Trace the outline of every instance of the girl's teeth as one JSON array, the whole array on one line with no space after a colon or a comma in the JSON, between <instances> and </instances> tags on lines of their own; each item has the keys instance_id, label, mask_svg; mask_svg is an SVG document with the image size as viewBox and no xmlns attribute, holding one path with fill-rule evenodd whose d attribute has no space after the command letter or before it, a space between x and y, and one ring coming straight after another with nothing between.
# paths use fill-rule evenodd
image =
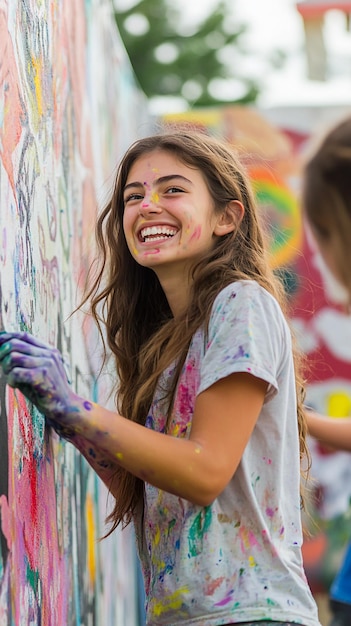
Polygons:
<instances>
[{"instance_id":1,"label":"girl's teeth","mask_svg":"<svg viewBox=\"0 0 351 626\"><path fill-rule=\"evenodd\" d=\"M144 241L150 237L154 240L158 240L174 236L177 232L175 229L159 227L154 226L152 227L148 227L141 230L141 237Z\"/></svg>"}]
</instances>

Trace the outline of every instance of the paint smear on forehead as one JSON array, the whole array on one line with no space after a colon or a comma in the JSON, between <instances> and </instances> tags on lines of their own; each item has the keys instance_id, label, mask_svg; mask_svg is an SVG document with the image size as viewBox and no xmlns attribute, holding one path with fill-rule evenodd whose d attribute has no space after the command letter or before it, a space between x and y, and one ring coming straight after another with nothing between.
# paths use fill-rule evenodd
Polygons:
<instances>
[{"instance_id":1,"label":"paint smear on forehead","mask_svg":"<svg viewBox=\"0 0 351 626\"><path fill-rule=\"evenodd\" d=\"M151 172L153 176L152 178L154 181L155 175L159 173L159 168L153 167L152 166L151 162L148 162L148 167ZM148 181L144 181L144 184L147 188L149 185Z\"/></svg>"}]
</instances>

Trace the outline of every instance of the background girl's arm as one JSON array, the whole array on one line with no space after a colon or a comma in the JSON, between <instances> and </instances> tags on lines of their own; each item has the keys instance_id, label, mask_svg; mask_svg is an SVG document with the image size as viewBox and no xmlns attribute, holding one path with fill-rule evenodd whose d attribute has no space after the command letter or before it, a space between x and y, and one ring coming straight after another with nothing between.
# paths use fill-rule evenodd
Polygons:
<instances>
[{"instance_id":1,"label":"background girl's arm","mask_svg":"<svg viewBox=\"0 0 351 626\"><path fill-rule=\"evenodd\" d=\"M324 444L340 450L351 451L351 418L336 419L323 416L307 408L306 413L306 417L309 434Z\"/></svg>"}]
</instances>

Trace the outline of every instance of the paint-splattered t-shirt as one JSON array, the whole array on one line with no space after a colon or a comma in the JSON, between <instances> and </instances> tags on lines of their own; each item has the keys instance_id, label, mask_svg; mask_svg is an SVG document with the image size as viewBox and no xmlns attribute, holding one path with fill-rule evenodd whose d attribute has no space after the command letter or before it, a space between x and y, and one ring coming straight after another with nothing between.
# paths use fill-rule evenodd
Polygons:
<instances>
[{"instance_id":1,"label":"paint-splattered t-shirt","mask_svg":"<svg viewBox=\"0 0 351 626\"><path fill-rule=\"evenodd\" d=\"M193 337L178 385L169 434L178 437L189 437L196 397L220 379L236 372L247 372L268 382L267 396L257 422L235 474L224 490L210 506L202 507L145 483L144 519L135 519L140 559L143 569L147 600L147 624L152 625L183 625L212 626L255 620L293 621L309 626L319 626L316 607L304 574L301 555L302 536L300 514L300 468L294 373L290 332L276 300L254 281L238 281L224 288L215 300L207 334L200 328ZM147 427L161 432L165 430L164 388L172 372L172 368L163 373L146 422Z\"/></svg>"}]
</instances>

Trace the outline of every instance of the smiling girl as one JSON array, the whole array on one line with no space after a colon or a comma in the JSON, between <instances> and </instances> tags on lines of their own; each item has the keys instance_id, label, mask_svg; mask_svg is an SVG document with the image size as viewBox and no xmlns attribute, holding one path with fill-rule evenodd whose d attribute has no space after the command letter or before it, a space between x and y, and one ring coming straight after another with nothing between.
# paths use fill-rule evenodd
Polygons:
<instances>
[{"instance_id":1,"label":"smiling girl","mask_svg":"<svg viewBox=\"0 0 351 626\"><path fill-rule=\"evenodd\" d=\"M98 219L97 236L101 251L100 273L85 297L100 328L104 325L109 349L114 353L118 380L115 413L77 396L67 381L59 352L24 333L1 333L0 361L9 385L20 390L45 414L48 423L80 450L116 498L110 531L134 521L147 598L147 624L160 625L297 624L319 626L316 607L305 579L301 555L300 462L306 453L302 389L299 382L289 329L281 308L284 299L281 286L270 270L249 182L232 149L214 139L191 132L174 132L141 139L130 147L119 166L113 197Z\"/></svg>"}]
</instances>

